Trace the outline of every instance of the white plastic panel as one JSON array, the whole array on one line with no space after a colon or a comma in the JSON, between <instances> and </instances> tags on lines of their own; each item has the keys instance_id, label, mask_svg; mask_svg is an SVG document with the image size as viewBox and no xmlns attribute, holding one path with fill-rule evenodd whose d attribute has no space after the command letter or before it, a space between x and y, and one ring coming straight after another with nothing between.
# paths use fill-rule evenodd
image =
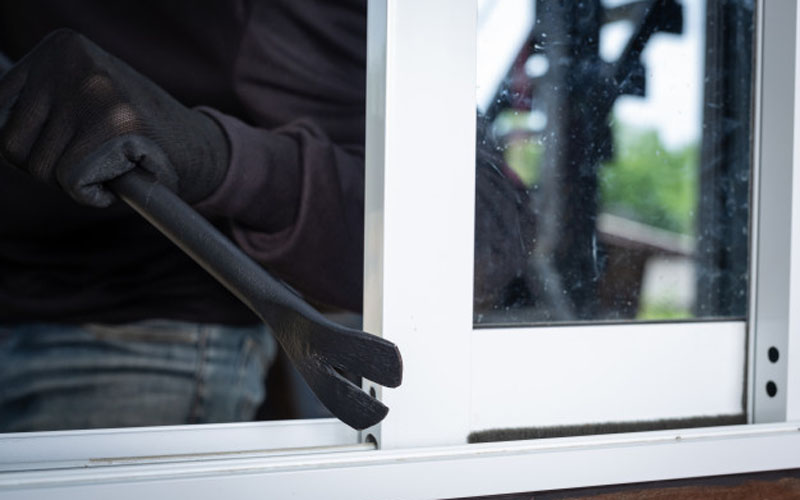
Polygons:
<instances>
[{"instance_id":1,"label":"white plastic panel","mask_svg":"<svg viewBox=\"0 0 800 500\"><path fill-rule=\"evenodd\" d=\"M475 431L515 427L543 427L580 424L742 414L745 376L746 328L745 322L609 325L592 327L566 327L503 329L480 329L473 333L473 378L471 428Z\"/></svg>"},{"instance_id":2,"label":"white plastic panel","mask_svg":"<svg viewBox=\"0 0 800 500\"><path fill-rule=\"evenodd\" d=\"M398 344L404 359L404 381L400 388L380 391L391 411L379 430L373 429L383 448L464 443L468 433L472 273L475 124L475 49L476 5L460 0L442 0L435 2L420 0L374 0L369 3L368 133L366 231L368 268L365 283L365 328Z\"/></svg>"},{"instance_id":3,"label":"white plastic panel","mask_svg":"<svg viewBox=\"0 0 800 500\"><path fill-rule=\"evenodd\" d=\"M758 172L755 197L757 204L757 218L754 222L756 241L753 269L755 273L752 292L751 328L754 333L751 349L752 370L751 409L752 422L783 422L787 416L787 394L788 338L791 312L792 224L794 114L787 111L795 109L794 89L797 9L796 2L759 2L762 19L761 29L760 76L757 108L760 128L757 132L757 158ZM779 357L776 363L769 360L770 348L778 349ZM771 382L776 390L773 397L768 394L767 387Z\"/></svg>"},{"instance_id":4,"label":"white plastic panel","mask_svg":"<svg viewBox=\"0 0 800 500\"><path fill-rule=\"evenodd\" d=\"M124 461L155 461L196 458L217 454L239 456L243 454L276 453L292 454L301 451L314 452L321 448L357 445L359 433L335 419L307 420L174 426L21 433L8 433L0 435L0 472L9 470L81 467Z\"/></svg>"},{"instance_id":5,"label":"white plastic panel","mask_svg":"<svg viewBox=\"0 0 800 500\"><path fill-rule=\"evenodd\" d=\"M5 500L55 498L61 499L112 498L117 500L149 498L189 498L195 500L227 498L298 498L336 500L413 499L439 499L526 492L796 468L800 467L800 423L586 437L406 450L348 453L327 457L301 457L231 460L214 463L124 466L101 469L12 473L0 476L0 496Z\"/></svg>"},{"instance_id":6,"label":"white plastic panel","mask_svg":"<svg viewBox=\"0 0 800 500\"><path fill-rule=\"evenodd\" d=\"M800 99L794 99L793 160L793 183L792 215L791 224L792 229L790 274L791 286L789 305L789 312L790 316L788 334L789 338L786 355L787 367L787 420L800 420L800 172L800 117ZM796 62L794 86L796 96L800 94L800 66ZM796 42L795 56L800 55L800 29L795 32ZM795 26L800 25L800 9L797 9Z\"/></svg>"}]
</instances>

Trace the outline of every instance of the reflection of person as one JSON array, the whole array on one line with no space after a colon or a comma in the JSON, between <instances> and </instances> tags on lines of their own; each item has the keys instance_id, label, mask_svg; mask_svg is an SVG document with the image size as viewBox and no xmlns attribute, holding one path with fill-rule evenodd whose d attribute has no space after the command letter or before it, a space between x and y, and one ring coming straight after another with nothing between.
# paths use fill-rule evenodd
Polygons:
<instances>
[{"instance_id":1,"label":"reflection of person","mask_svg":"<svg viewBox=\"0 0 800 500\"><path fill-rule=\"evenodd\" d=\"M531 228L530 220L524 216L529 201L527 191L518 188L506 164L502 150L492 133L487 118L479 112L477 116L475 242L474 275L474 301L475 321L480 323L487 312L516 305L521 299L518 290L522 286L514 287L514 282L524 282L525 278Z\"/></svg>"},{"instance_id":2,"label":"reflection of person","mask_svg":"<svg viewBox=\"0 0 800 500\"><path fill-rule=\"evenodd\" d=\"M137 165L155 175L232 237L241 248L300 291L319 302L349 309L360 309L363 225L363 182L365 3L357 0L328 3L311 0L66 2L38 0L26 2L0 1L0 50L17 63L0 81L0 105L9 115L0 132L0 413L0 427L3 431L248 420L263 397L262 379L277 346L258 320L167 240L104 189L102 183Z\"/></svg>"}]
</instances>

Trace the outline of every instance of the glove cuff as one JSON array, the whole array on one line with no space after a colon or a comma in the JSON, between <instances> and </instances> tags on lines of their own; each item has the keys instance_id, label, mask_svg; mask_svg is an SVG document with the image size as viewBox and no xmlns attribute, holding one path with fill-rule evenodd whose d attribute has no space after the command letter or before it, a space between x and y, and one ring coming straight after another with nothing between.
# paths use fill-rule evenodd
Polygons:
<instances>
[{"instance_id":1,"label":"glove cuff","mask_svg":"<svg viewBox=\"0 0 800 500\"><path fill-rule=\"evenodd\" d=\"M209 197L222 183L228 170L230 159L230 146L222 125L209 113L202 108L195 108L190 111L196 115L195 119L197 138L203 145L203 159L195 165L176 166L182 174L179 178L180 182L178 193L187 203L196 203Z\"/></svg>"}]
</instances>

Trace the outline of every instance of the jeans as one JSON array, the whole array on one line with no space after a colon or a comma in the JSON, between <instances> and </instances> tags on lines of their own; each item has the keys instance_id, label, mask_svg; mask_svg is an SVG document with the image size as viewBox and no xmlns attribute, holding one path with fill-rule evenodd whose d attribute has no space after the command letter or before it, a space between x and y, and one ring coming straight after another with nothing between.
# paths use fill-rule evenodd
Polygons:
<instances>
[{"instance_id":1,"label":"jeans","mask_svg":"<svg viewBox=\"0 0 800 500\"><path fill-rule=\"evenodd\" d=\"M0 432L121 427L240 421L251 420L265 396L264 377L277 352L277 344L266 326L234 327L161 320L150 320L124 325L75 325L31 324L0 327Z\"/></svg>"}]
</instances>

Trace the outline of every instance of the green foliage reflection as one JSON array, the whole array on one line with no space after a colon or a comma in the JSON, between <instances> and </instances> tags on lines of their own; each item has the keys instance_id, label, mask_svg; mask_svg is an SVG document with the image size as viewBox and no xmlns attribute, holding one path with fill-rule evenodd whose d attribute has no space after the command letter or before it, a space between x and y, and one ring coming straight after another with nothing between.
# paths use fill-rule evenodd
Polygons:
<instances>
[{"instance_id":1,"label":"green foliage reflection","mask_svg":"<svg viewBox=\"0 0 800 500\"><path fill-rule=\"evenodd\" d=\"M615 156L613 160L603 165L599 171L600 202L601 210L669 231L686 234L695 234L695 209L697 205L699 152L697 143L673 150L666 149L655 130L643 130L624 125L617 125L614 130L615 144Z\"/></svg>"}]
</instances>

